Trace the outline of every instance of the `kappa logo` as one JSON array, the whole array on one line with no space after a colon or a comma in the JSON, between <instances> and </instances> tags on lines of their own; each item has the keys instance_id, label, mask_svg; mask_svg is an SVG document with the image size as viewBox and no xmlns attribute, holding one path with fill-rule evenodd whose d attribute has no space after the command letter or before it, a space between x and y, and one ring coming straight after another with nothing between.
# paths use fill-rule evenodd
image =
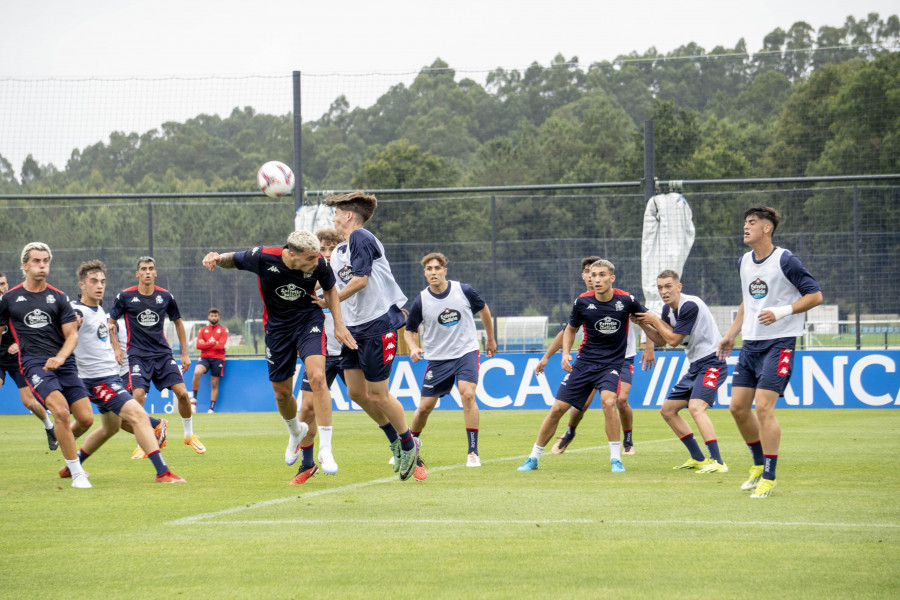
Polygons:
<instances>
[{"instance_id":1,"label":"kappa logo","mask_svg":"<svg viewBox=\"0 0 900 600\"><path fill-rule=\"evenodd\" d=\"M258 247L253 247L250 252L251 256L256 254L258 252L260 248Z\"/></svg>"},{"instance_id":2,"label":"kappa logo","mask_svg":"<svg viewBox=\"0 0 900 600\"><path fill-rule=\"evenodd\" d=\"M388 343L385 347L386 349L391 350L395 349L395 347L396 347L394 343Z\"/></svg>"},{"instance_id":3,"label":"kappa logo","mask_svg":"<svg viewBox=\"0 0 900 600\"><path fill-rule=\"evenodd\" d=\"M295 301L307 295L307 292L302 288L293 283L290 283L286 285L278 287L275 291L276 295L285 300L290 301Z\"/></svg>"},{"instance_id":4,"label":"kappa logo","mask_svg":"<svg viewBox=\"0 0 900 600\"><path fill-rule=\"evenodd\" d=\"M140 299L139 298L135 296L131 301L133 303L139 303L140 301Z\"/></svg>"},{"instance_id":5,"label":"kappa logo","mask_svg":"<svg viewBox=\"0 0 900 600\"><path fill-rule=\"evenodd\" d=\"M33 387L37 387L43 382L42 378L35 374L36 375L32 375L31 379L32 385Z\"/></svg>"},{"instance_id":6,"label":"kappa logo","mask_svg":"<svg viewBox=\"0 0 900 600\"><path fill-rule=\"evenodd\" d=\"M51 316L39 309L35 309L25 315L24 320L25 325L31 328L38 329L42 328L48 325L52 322Z\"/></svg>"},{"instance_id":7,"label":"kappa logo","mask_svg":"<svg viewBox=\"0 0 900 600\"><path fill-rule=\"evenodd\" d=\"M587 306L587 310L595 310L597 309L596 305L592 304L590 304Z\"/></svg>"},{"instance_id":8,"label":"kappa logo","mask_svg":"<svg viewBox=\"0 0 900 600\"><path fill-rule=\"evenodd\" d=\"M714 389L717 387L720 369L712 367L706 370L703 383L704 387Z\"/></svg>"},{"instance_id":9,"label":"kappa logo","mask_svg":"<svg viewBox=\"0 0 900 600\"><path fill-rule=\"evenodd\" d=\"M46 295L46 300L47 304L53 304L56 302L56 298L54 296L50 295L48 295L47 297Z\"/></svg>"},{"instance_id":10,"label":"kappa logo","mask_svg":"<svg viewBox=\"0 0 900 600\"><path fill-rule=\"evenodd\" d=\"M115 392L106 385L101 383L100 385L94 386L92 389L96 398L97 398L105 403L107 403L115 397Z\"/></svg>"},{"instance_id":11,"label":"kappa logo","mask_svg":"<svg viewBox=\"0 0 900 600\"><path fill-rule=\"evenodd\" d=\"M160 319L157 313L149 309L146 309L140 313L135 317L139 325L146 327L152 327L159 323Z\"/></svg>"},{"instance_id":12,"label":"kappa logo","mask_svg":"<svg viewBox=\"0 0 900 600\"><path fill-rule=\"evenodd\" d=\"M785 377L790 375L791 365L791 361L792 349L782 349L780 353L779 364L777 374L780 376Z\"/></svg>"},{"instance_id":13,"label":"kappa logo","mask_svg":"<svg viewBox=\"0 0 900 600\"><path fill-rule=\"evenodd\" d=\"M617 301L614 308L615 308L616 311L620 311L624 310L624 306L622 302L621 301Z\"/></svg>"},{"instance_id":14,"label":"kappa logo","mask_svg":"<svg viewBox=\"0 0 900 600\"><path fill-rule=\"evenodd\" d=\"M25 297L21 296L19 296L16 301L17 302L22 302L26 301Z\"/></svg>"},{"instance_id":15,"label":"kappa logo","mask_svg":"<svg viewBox=\"0 0 900 600\"><path fill-rule=\"evenodd\" d=\"M266 348L266 358L268 363L273 364L275 363L272 359L272 354L269 348L267 346Z\"/></svg>"},{"instance_id":16,"label":"kappa logo","mask_svg":"<svg viewBox=\"0 0 900 600\"><path fill-rule=\"evenodd\" d=\"M273 265L274 266L270 266L267 270L275 273L280 273L280 271L277 267Z\"/></svg>"},{"instance_id":17,"label":"kappa logo","mask_svg":"<svg viewBox=\"0 0 900 600\"><path fill-rule=\"evenodd\" d=\"M606 335L610 335L615 333L621 328L621 321L608 316L606 316L601 318L596 322L594 327L597 332Z\"/></svg>"},{"instance_id":18,"label":"kappa logo","mask_svg":"<svg viewBox=\"0 0 900 600\"><path fill-rule=\"evenodd\" d=\"M612 375L616 375L618 376L619 374L617 370L612 370L611 373Z\"/></svg>"},{"instance_id":19,"label":"kappa logo","mask_svg":"<svg viewBox=\"0 0 900 600\"><path fill-rule=\"evenodd\" d=\"M386 334L382 337L386 340L390 340L394 339L395 335L395 333L393 332L391 332Z\"/></svg>"},{"instance_id":20,"label":"kappa logo","mask_svg":"<svg viewBox=\"0 0 900 600\"><path fill-rule=\"evenodd\" d=\"M321 333L321 330L318 326L314 326L310 331L310 333Z\"/></svg>"}]
</instances>

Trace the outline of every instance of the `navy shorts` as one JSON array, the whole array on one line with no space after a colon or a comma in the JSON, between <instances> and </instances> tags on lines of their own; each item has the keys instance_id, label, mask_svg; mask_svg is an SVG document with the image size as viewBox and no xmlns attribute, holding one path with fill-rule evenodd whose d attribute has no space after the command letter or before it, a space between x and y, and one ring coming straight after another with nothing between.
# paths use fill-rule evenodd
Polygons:
<instances>
[{"instance_id":1,"label":"navy shorts","mask_svg":"<svg viewBox=\"0 0 900 600\"><path fill-rule=\"evenodd\" d=\"M326 356L325 370L326 384L329 389L339 374L344 381L343 370L341 367L341 356ZM301 385L301 391L312 392L312 390L307 377L305 373L304 374Z\"/></svg>"},{"instance_id":2,"label":"navy shorts","mask_svg":"<svg viewBox=\"0 0 900 600\"><path fill-rule=\"evenodd\" d=\"M37 398L44 406L46 397L55 390L61 392L69 405L83 398L89 397L88 391L79 377L74 357L70 356L66 361L55 370L44 370L43 366L46 362L47 358L29 357L22 357L22 368L25 380Z\"/></svg>"},{"instance_id":3,"label":"navy shorts","mask_svg":"<svg viewBox=\"0 0 900 600\"><path fill-rule=\"evenodd\" d=\"M129 359L132 390L138 389L149 390L151 381L158 390L167 389L184 381L180 366L173 356L141 357L130 354Z\"/></svg>"},{"instance_id":4,"label":"navy shorts","mask_svg":"<svg viewBox=\"0 0 900 600\"><path fill-rule=\"evenodd\" d=\"M0 384L5 383L5 375L8 373L19 389L26 388L28 386L19 369L17 360L15 363L9 362L0 362Z\"/></svg>"},{"instance_id":5,"label":"navy shorts","mask_svg":"<svg viewBox=\"0 0 900 600\"><path fill-rule=\"evenodd\" d=\"M377 382L389 379L392 365L397 349L397 332L390 332L379 336L369 337L356 340L358 347L357 351L343 346L341 357L342 361L341 366L344 370L353 369L361 369L365 379L370 382Z\"/></svg>"},{"instance_id":6,"label":"navy shorts","mask_svg":"<svg viewBox=\"0 0 900 600\"><path fill-rule=\"evenodd\" d=\"M719 359L713 354L691 364L688 371L676 384L668 394L667 400L689 401L691 399L700 399L707 403L710 407L714 406L717 396L717 390L724 383L727 376L727 364Z\"/></svg>"},{"instance_id":7,"label":"navy shorts","mask_svg":"<svg viewBox=\"0 0 900 600\"><path fill-rule=\"evenodd\" d=\"M435 397L439 398L450 393L456 381L466 381L478 384L479 362L479 350L474 350L457 359L429 361L423 380L422 397Z\"/></svg>"},{"instance_id":8,"label":"navy shorts","mask_svg":"<svg viewBox=\"0 0 900 600\"><path fill-rule=\"evenodd\" d=\"M326 347L326 336L324 332L324 314L320 311L311 311L304 321L295 329L283 332L279 331L267 331L265 338L269 380L273 382L284 381L293 377L296 370L298 355L301 361L311 355L325 356L327 352Z\"/></svg>"},{"instance_id":9,"label":"navy shorts","mask_svg":"<svg viewBox=\"0 0 900 600\"><path fill-rule=\"evenodd\" d=\"M211 376L220 377L224 377L225 360L206 357L201 357L198 362L198 365L203 365Z\"/></svg>"},{"instance_id":10,"label":"navy shorts","mask_svg":"<svg viewBox=\"0 0 900 600\"><path fill-rule=\"evenodd\" d=\"M122 408L126 402L133 399L133 397L127 388L125 383L119 375L106 377L85 379L84 383L87 387L90 393L89 397L91 402L98 407L100 414L110 412L119 415Z\"/></svg>"},{"instance_id":11,"label":"navy shorts","mask_svg":"<svg viewBox=\"0 0 900 600\"><path fill-rule=\"evenodd\" d=\"M796 338L782 338L774 340L763 349L756 351L751 343L749 349L747 341L741 350L737 364L733 372L732 387L740 387L769 390L782 395L790 379L793 366L794 351Z\"/></svg>"},{"instance_id":12,"label":"navy shorts","mask_svg":"<svg viewBox=\"0 0 900 600\"><path fill-rule=\"evenodd\" d=\"M585 360L576 360L573 365L573 370L564 377L557 391L555 398L584 411L584 405L592 390L617 392L622 367L621 363L615 365L592 363Z\"/></svg>"}]
</instances>

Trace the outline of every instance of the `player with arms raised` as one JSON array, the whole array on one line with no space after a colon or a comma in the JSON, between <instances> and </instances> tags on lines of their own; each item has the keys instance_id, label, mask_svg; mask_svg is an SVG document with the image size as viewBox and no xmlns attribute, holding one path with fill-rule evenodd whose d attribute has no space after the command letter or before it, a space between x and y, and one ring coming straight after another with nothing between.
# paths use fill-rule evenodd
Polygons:
<instances>
[{"instance_id":1,"label":"player with arms raised","mask_svg":"<svg viewBox=\"0 0 900 600\"><path fill-rule=\"evenodd\" d=\"M572 407L584 410L585 402L594 389L599 390L605 421L605 427L610 449L611 472L625 472L621 459L621 433L617 407L617 392L622 367L625 359L630 315L646 312L645 308L628 293L614 288L615 266L608 260L599 260L592 264L590 269L593 291L585 292L576 299L563 335L562 368L568 373L560 384L555 401L541 426L531 454L517 470L522 471L537 470L539 458L555 432L562 416ZM574 365L570 351L578 328L584 325L585 337Z\"/></svg>"},{"instance_id":2,"label":"player with arms raised","mask_svg":"<svg viewBox=\"0 0 900 600\"><path fill-rule=\"evenodd\" d=\"M774 412L777 400L783 393L791 376L796 337L805 334L805 312L822 303L823 296L817 282L797 257L788 250L774 246L772 238L782 216L771 207L758 206L744 212L743 240L751 249L738 260L743 299L733 323L719 344L718 357L723 360L730 356L737 335L742 333L743 345L733 375L730 411L753 456L754 465L750 470L750 477L741 487L745 490L753 490L752 498L767 498L776 488L776 467L781 434L780 426ZM751 409L755 399L756 413Z\"/></svg>"},{"instance_id":3,"label":"player with arms raised","mask_svg":"<svg viewBox=\"0 0 900 600\"><path fill-rule=\"evenodd\" d=\"M203 266L212 271L216 266L245 270L256 274L265 309L263 314L268 370L278 409L288 428L289 440L285 455L286 465L294 465L304 449L302 442L310 427L298 417L297 401L293 393L293 379L298 354L304 364L317 407L324 405L331 406L331 400L325 377L326 336L324 326L325 317L320 307L314 302L317 282L323 289L325 301L333 316L336 338L347 347L355 347L355 341L344 325L333 273L324 258L319 254L320 241L309 231L295 231L289 235L284 247L257 247L244 251L221 254L212 251L203 258ZM319 456L324 473L333 474L338 470L330 444L326 448L320 443ZM302 466L292 483L301 483L307 479L303 474L310 468Z\"/></svg>"}]
</instances>

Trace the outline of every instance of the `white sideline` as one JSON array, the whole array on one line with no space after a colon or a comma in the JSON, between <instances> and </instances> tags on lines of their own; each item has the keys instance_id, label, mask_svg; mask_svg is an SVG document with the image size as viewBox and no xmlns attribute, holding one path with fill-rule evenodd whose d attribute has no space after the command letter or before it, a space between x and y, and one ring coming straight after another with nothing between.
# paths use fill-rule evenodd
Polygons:
<instances>
[{"instance_id":1,"label":"white sideline","mask_svg":"<svg viewBox=\"0 0 900 600\"><path fill-rule=\"evenodd\" d=\"M208 513L185 517L164 523L164 525L266 525L301 524L339 524L343 523L380 524L412 523L417 524L499 524L503 525L565 524L659 525L718 526L724 525L733 526L817 527L864 528L900 528L900 524L890 523L847 523L772 521L694 520L674 519L670 520L562 519L555 520L537 519L514 519L510 520L478 519L296 519L270 520L208 520L218 517L293 501L312 498L397 481L397 475L388 477L307 492L302 494L268 500ZM527 455L482 460L483 464L526 459ZM429 473L464 468L465 463L429 468ZM607 449L607 445L568 450L567 454ZM676 437L638 442L635 446L674 441Z\"/></svg>"}]
</instances>

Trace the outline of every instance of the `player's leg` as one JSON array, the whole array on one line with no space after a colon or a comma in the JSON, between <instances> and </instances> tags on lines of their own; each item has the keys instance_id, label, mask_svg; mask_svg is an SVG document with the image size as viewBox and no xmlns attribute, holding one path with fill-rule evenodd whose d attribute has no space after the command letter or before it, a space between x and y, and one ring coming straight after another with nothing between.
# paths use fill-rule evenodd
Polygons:
<instances>
[{"instance_id":1,"label":"player's leg","mask_svg":"<svg viewBox=\"0 0 900 600\"><path fill-rule=\"evenodd\" d=\"M74 419L71 424L71 428L74 438L78 438L90 429L93 424L93 413L90 401L86 395L73 402L69 406L69 411Z\"/></svg>"},{"instance_id":2,"label":"player's leg","mask_svg":"<svg viewBox=\"0 0 900 600\"><path fill-rule=\"evenodd\" d=\"M418 448L417 441L412 434L407 422L402 404L389 392L389 380L371 381L366 375L366 386L368 399L389 421L397 433L400 444L400 463L398 471L401 479L406 481L412 474L418 458Z\"/></svg>"},{"instance_id":3,"label":"player's leg","mask_svg":"<svg viewBox=\"0 0 900 600\"><path fill-rule=\"evenodd\" d=\"M595 396L596 391L592 388L582 410L573 406L569 412L568 426L563 435L559 437L551 450L552 454L563 454L573 440L576 434L576 429L582 420L586 411L590 406Z\"/></svg>"},{"instance_id":4,"label":"player's leg","mask_svg":"<svg viewBox=\"0 0 900 600\"><path fill-rule=\"evenodd\" d=\"M720 455L715 429L709 416L706 411L710 405L706 400L699 398L692 398L689 402L689 411L704 441L708 451L710 460L697 472L707 473L714 472L728 472Z\"/></svg>"},{"instance_id":5,"label":"player's leg","mask_svg":"<svg viewBox=\"0 0 900 600\"><path fill-rule=\"evenodd\" d=\"M306 356L304 360L305 370L305 379L312 391L315 420L318 424L319 442L319 450L318 457L324 473L329 474L337 474L338 466L333 456L332 447L332 401L326 380L325 366L326 360L323 354L311 354ZM312 443L313 438L307 434L308 443ZM306 445L307 441L300 444Z\"/></svg>"},{"instance_id":6,"label":"player's leg","mask_svg":"<svg viewBox=\"0 0 900 600\"><path fill-rule=\"evenodd\" d=\"M55 432L53 422L40 402L39 403L27 384L19 388L20 400L24 406L36 416L43 424L47 439L48 447L51 451L58 449L58 443Z\"/></svg>"},{"instance_id":7,"label":"player's leg","mask_svg":"<svg viewBox=\"0 0 900 600\"><path fill-rule=\"evenodd\" d=\"M201 358L195 366L191 386L193 397L192 403L195 411L199 396L199 390L200 388L202 375L206 373L208 370L205 363L205 359Z\"/></svg>"},{"instance_id":8,"label":"player's leg","mask_svg":"<svg viewBox=\"0 0 900 600\"><path fill-rule=\"evenodd\" d=\"M688 399L668 397L665 401L660 411L661 415L688 451L690 458L682 464L677 465L674 469L696 469L701 467L704 463L705 458L700 447L695 438L692 429L685 419L681 416L680 411L689 406ZM677 390L677 386L673 391Z\"/></svg>"},{"instance_id":9,"label":"player's leg","mask_svg":"<svg viewBox=\"0 0 900 600\"><path fill-rule=\"evenodd\" d=\"M435 407L439 398L436 396L422 396L418 406L412 418L410 427L414 436L418 437L424 429L427 423L428 418Z\"/></svg>"},{"instance_id":10,"label":"player's leg","mask_svg":"<svg viewBox=\"0 0 900 600\"><path fill-rule=\"evenodd\" d=\"M780 443L781 429L775 414L775 408L780 392L766 389L757 389L755 394L756 406L756 413L758 417L760 430L760 438L764 460L762 476L751 497L758 498L768 497L775 490L776 468Z\"/></svg>"},{"instance_id":11,"label":"player's leg","mask_svg":"<svg viewBox=\"0 0 900 600\"><path fill-rule=\"evenodd\" d=\"M278 410L286 425L289 432L289 441L285 453L285 463L290 466L296 462L302 451L301 444L309 429L308 425L299 418L296 398L293 394L293 377L282 380L271 382Z\"/></svg>"},{"instance_id":12,"label":"player's leg","mask_svg":"<svg viewBox=\"0 0 900 600\"><path fill-rule=\"evenodd\" d=\"M523 464L516 469L519 471L532 471L538 468L539 460L547 444L557 430L559 422L566 413L573 406L566 401L560 399L556 399L541 424L537 437L530 454Z\"/></svg>"},{"instance_id":13,"label":"player's leg","mask_svg":"<svg viewBox=\"0 0 900 600\"><path fill-rule=\"evenodd\" d=\"M178 410L181 417L184 429L184 442L192 448L197 454L204 454L206 450L205 446L193 430L193 413L190 398L185 385L183 382L173 383L169 388L176 397L178 406Z\"/></svg>"},{"instance_id":14,"label":"player's leg","mask_svg":"<svg viewBox=\"0 0 900 600\"><path fill-rule=\"evenodd\" d=\"M617 393L616 405L623 433L623 454L630 455L634 455L633 432L633 412L628 402L630 390L632 385L630 381L625 382L623 377L620 381Z\"/></svg>"},{"instance_id":15,"label":"player's leg","mask_svg":"<svg viewBox=\"0 0 900 600\"><path fill-rule=\"evenodd\" d=\"M764 466L764 459L760 435L759 422L756 414L751 410L756 390L755 388L732 386L732 392L731 403L729 409L732 416L743 439L751 453L753 465L750 469L750 476L740 487L745 490L754 490L761 478Z\"/></svg>"},{"instance_id":16,"label":"player's leg","mask_svg":"<svg viewBox=\"0 0 900 600\"><path fill-rule=\"evenodd\" d=\"M617 395L615 390L602 387L600 387L599 392L604 414L605 428L610 450L610 463L612 472L624 472L625 470L621 462L621 426L616 405Z\"/></svg>"},{"instance_id":17,"label":"player's leg","mask_svg":"<svg viewBox=\"0 0 900 600\"><path fill-rule=\"evenodd\" d=\"M50 410L53 415L56 433L60 449L72 478L72 487L79 488L88 488L92 487L82 466L76 448L75 436L69 423L71 414L67 400L61 391L55 390L45 397L45 407ZM79 404L77 409L83 416L83 407ZM83 402L88 403L87 399L83 398Z\"/></svg>"},{"instance_id":18,"label":"player's leg","mask_svg":"<svg viewBox=\"0 0 900 600\"><path fill-rule=\"evenodd\" d=\"M101 412L100 426L92 431L85 439L78 451L78 458L82 465L91 456L109 439L119 431L121 422L117 415L111 411ZM59 476L64 479L72 476L67 464L59 470Z\"/></svg>"},{"instance_id":19,"label":"player's leg","mask_svg":"<svg viewBox=\"0 0 900 600\"><path fill-rule=\"evenodd\" d=\"M210 374L210 407L208 410L209 413L214 413L216 404L218 399L220 378L219 376L214 375Z\"/></svg>"},{"instance_id":20,"label":"player's leg","mask_svg":"<svg viewBox=\"0 0 900 600\"><path fill-rule=\"evenodd\" d=\"M303 484L318 472L318 466L314 460L314 439L317 432L316 413L312 391L301 387L301 403L299 413L299 420L307 425L308 429L307 434L301 439L300 446L301 463L297 473L289 485Z\"/></svg>"},{"instance_id":21,"label":"player's leg","mask_svg":"<svg viewBox=\"0 0 900 600\"><path fill-rule=\"evenodd\" d=\"M476 394L477 382L459 380L457 385L459 390L463 407L465 425L468 445L467 452L467 467L481 467L480 455L478 449L478 440L480 415L476 400ZM555 427L551 436L556 433Z\"/></svg>"},{"instance_id":22,"label":"player's leg","mask_svg":"<svg viewBox=\"0 0 900 600\"><path fill-rule=\"evenodd\" d=\"M142 406L133 399L128 399L115 408L119 411L119 417L125 422L129 423L139 444L144 451L156 470L156 482L163 483L184 483L185 480L171 472L161 453L157 437L148 415Z\"/></svg>"}]
</instances>

